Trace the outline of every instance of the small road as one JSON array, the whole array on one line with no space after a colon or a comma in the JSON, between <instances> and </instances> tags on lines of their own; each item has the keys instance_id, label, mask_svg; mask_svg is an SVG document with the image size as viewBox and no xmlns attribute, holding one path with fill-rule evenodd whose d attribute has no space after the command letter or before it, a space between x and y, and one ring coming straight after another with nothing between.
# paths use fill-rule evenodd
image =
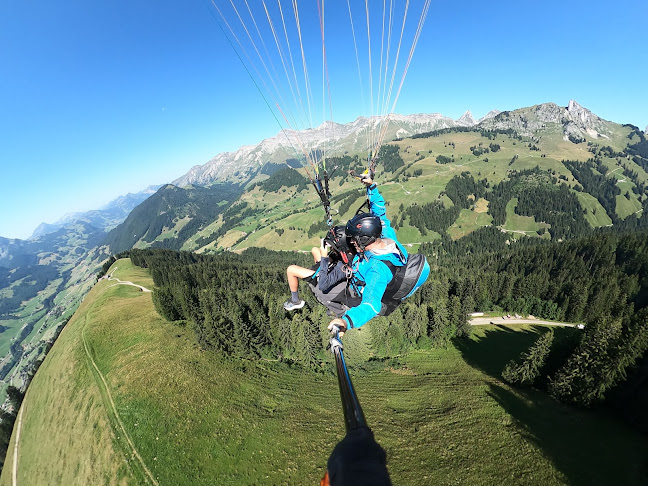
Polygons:
<instances>
[{"instance_id":1,"label":"small road","mask_svg":"<svg viewBox=\"0 0 648 486\"><path fill-rule=\"evenodd\" d=\"M475 325L502 324L529 324L550 325L566 327L575 327L578 325L571 323L565 323L535 319L528 319L511 317L513 318L495 317L477 317L469 320L469 324L475 326Z\"/></svg>"}]
</instances>

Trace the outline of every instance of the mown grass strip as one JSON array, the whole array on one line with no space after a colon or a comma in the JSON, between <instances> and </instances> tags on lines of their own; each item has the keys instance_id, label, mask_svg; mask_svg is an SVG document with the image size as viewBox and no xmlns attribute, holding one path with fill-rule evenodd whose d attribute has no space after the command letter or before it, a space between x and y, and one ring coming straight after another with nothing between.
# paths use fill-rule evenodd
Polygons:
<instances>
[{"instance_id":1,"label":"mown grass strip","mask_svg":"<svg viewBox=\"0 0 648 486\"><path fill-rule=\"evenodd\" d=\"M147 466L137 450L121 419L114 402L107 382L94 360L85 335L85 329L87 325L87 319L85 319L81 329L81 336L89 367L102 396L108 417L115 430L115 436L121 444L123 449L126 454L136 458L137 462L129 461L129 465L135 470L140 469L139 476L143 477L146 481L158 486L159 484ZM119 437L124 437L128 445L126 448Z\"/></svg>"}]
</instances>

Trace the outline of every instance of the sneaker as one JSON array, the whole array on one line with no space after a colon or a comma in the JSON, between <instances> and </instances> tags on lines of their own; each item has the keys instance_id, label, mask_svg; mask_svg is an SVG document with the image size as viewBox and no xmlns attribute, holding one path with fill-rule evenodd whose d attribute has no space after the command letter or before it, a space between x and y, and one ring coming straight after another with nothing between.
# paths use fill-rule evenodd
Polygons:
<instances>
[{"instance_id":1,"label":"sneaker","mask_svg":"<svg viewBox=\"0 0 648 486\"><path fill-rule=\"evenodd\" d=\"M284 309L287 311L292 311L297 309L301 309L305 304L305 300L300 300L300 301L296 303L291 300L284 302Z\"/></svg>"}]
</instances>

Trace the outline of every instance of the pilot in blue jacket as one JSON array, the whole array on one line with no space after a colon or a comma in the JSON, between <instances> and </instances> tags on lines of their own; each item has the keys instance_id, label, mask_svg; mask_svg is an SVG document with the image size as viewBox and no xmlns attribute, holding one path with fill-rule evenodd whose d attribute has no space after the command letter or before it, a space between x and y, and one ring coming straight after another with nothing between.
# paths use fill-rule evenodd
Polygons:
<instances>
[{"instance_id":1,"label":"pilot in blue jacket","mask_svg":"<svg viewBox=\"0 0 648 486\"><path fill-rule=\"evenodd\" d=\"M386 215L385 202L372 179L367 176L361 180L367 187L367 194L370 212L358 214L348 221L346 227L346 236L357 252L352 265L353 274L351 285L357 295L362 297L360 304L347 310L341 318L334 319L328 326L331 331L334 325L343 332L350 328L359 328L380 313L383 295L393 277L393 272L386 263L388 262L394 267L400 267L407 264L408 254L404 247L398 242L395 231Z\"/></svg>"}]
</instances>

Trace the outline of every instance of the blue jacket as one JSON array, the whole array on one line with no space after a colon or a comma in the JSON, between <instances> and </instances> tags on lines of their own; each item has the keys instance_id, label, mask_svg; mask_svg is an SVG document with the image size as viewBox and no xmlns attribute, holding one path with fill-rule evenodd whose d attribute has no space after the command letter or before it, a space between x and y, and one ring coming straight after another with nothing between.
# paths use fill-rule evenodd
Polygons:
<instances>
[{"instance_id":1,"label":"blue jacket","mask_svg":"<svg viewBox=\"0 0 648 486\"><path fill-rule=\"evenodd\" d=\"M375 253L371 251L366 251L363 258L355 257L352 264L353 275L351 284L356 292L361 293L363 299L359 305L348 310L342 318L350 329L360 327L377 315L381 309L381 301L387 287L394 275L384 262L388 261L396 267L404 266L407 262L408 254L404 247L398 242L396 233L386 215L385 202L375 184L366 189L371 213L381 219L382 227L381 238L393 240L399 253Z\"/></svg>"}]
</instances>

